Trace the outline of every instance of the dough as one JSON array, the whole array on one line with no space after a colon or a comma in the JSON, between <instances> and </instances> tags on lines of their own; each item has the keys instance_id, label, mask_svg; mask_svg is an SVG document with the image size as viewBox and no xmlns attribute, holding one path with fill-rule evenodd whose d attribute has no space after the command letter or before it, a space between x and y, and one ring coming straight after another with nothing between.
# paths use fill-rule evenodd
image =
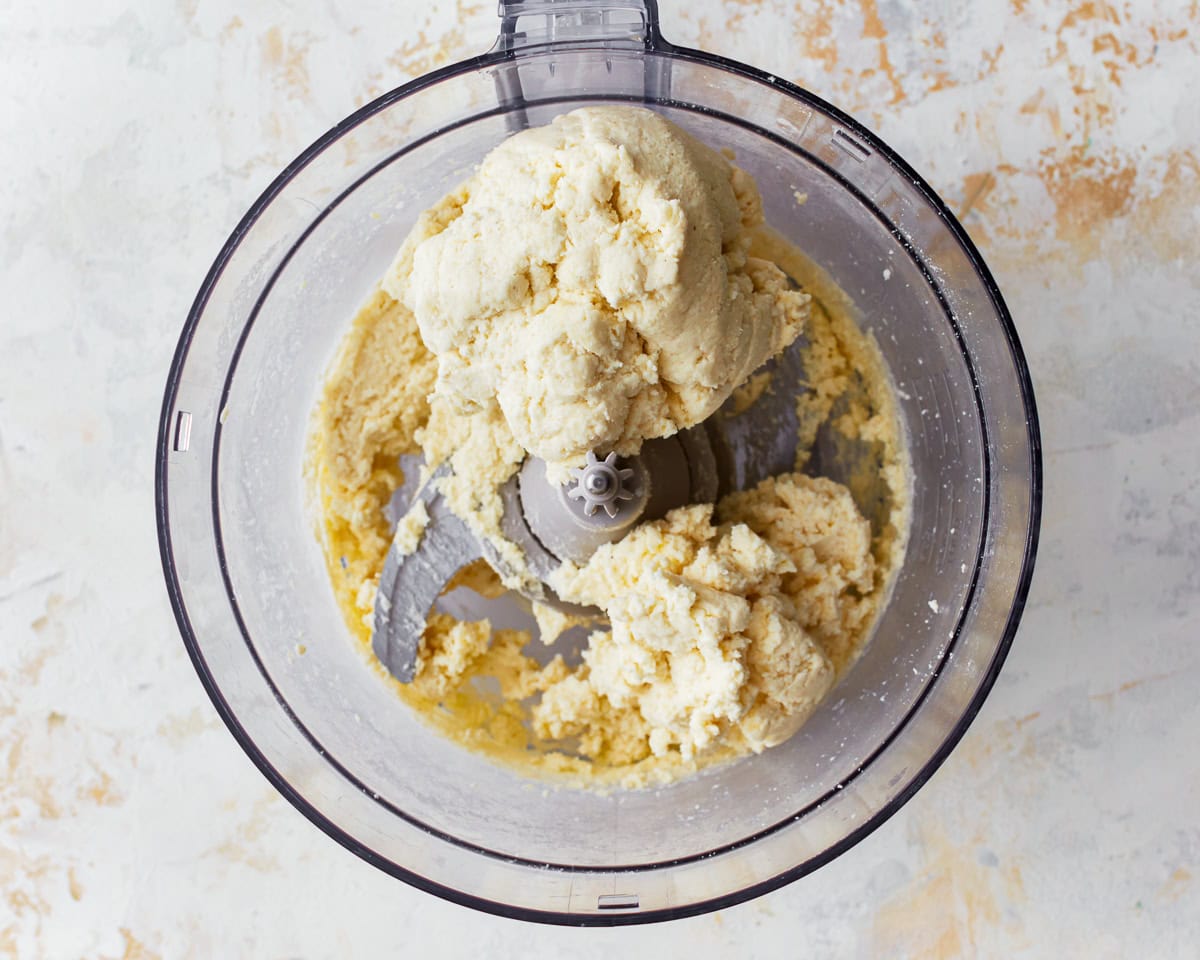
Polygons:
<instances>
[{"instance_id":1,"label":"dough","mask_svg":"<svg viewBox=\"0 0 1200 960\"><path fill-rule=\"evenodd\" d=\"M752 231L763 219L759 194L752 180L721 156L657 115L640 107L586 107L510 137L486 157L474 177L420 217L383 282L384 290L414 312L423 341L438 357L437 395L464 410L496 404L519 446L550 462L552 476L582 462L586 451L636 453L644 439L670 435L706 418L762 363L797 338L808 313L808 300L772 262L748 255Z\"/></svg>"},{"instance_id":2,"label":"dough","mask_svg":"<svg viewBox=\"0 0 1200 960\"><path fill-rule=\"evenodd\" d=\"M771 384L755 366L805 324L802 355L810 388L796 400L800 431L796 470L803 469L818 432L865 441L872 452L846 486L800 473L786 473L712 504L686 506L598 551L586 564L561 568L554 584L563 597L603 607L611 629L591 629L581 663L537 662L531 634L432 613L423 636L415 681L405 686L380 673L421 716L458 742L531 772L559 775L590 786L659 784L713 762L777 745L796 732L861 650L903 555L907 528L907 471L890 389L879 353L854 324L848 303L795 251L760 225L754 186L725 161L652 115L630 108L592 108L508 141L465 188L422 217L385 281L357 315L329 369L311 425L307 471L333 591L368 658L374 593L392 534L383 509L403 479L397 457L422 452L428 472L448 461L452 473L438 483L445 500L484 537L499 533L499 487L519 467L534 433L545 430L562 465L588 447L629 444L700 420L732 393L727 415L741 415ZM576 243L592 242L588 263L562 268L565 240L549 287L531 266L525 283L550 295L511 297L510 285L491 290L499 259L515 253L533 265L541 240L512 232L521 220L520 168L534 181L545 157L575 153L598 164L559 175L546 216ZM668 243L669 207L691 224L674 275L624 233ZM481 561L461 571L454 581L489 597L504 591L497 574ZM483 228L485 209L505 218L509 250L471 241L470 224ZM416 549L427 517L417 509L402 519L394 532L401 549ZM545 642L578 622L544 607L534 610ZM590 344L606 354L572 359L584 331L611 333ZM680 280L701 250L710 251L693 285ZM451 244L458 244L477 272L450 266ZM661 209L655 231L623 226ZM789 289L776 262L820 299ZM534 319L566 332L549 339L529 328ZM557 388L584 368L592 372L570 390ZM607 234L591 230L605 209L611 214ZM507 199L489 177L512 176ZM444 291L432 284L442 263L448 272ZM600 292L585 305L579 292L590 283ZM592 311L604 322L579 325ZM691 203L704 190L712 205ZM571 322L550 307L571 308Z\"/></svg>"},{"instance_id":3,"label":"dough","mask_svg":"<svg viewBox=\"0 0 1200 960\"><path fill-rule=\"evenodd\" d=\"M590 717L602 701L634 729L619 733L624 741L640 738L655 757L675 747L686 761L732 729L755 751L778 744L795 732L833 685L834 667L814 637L843 633L857 621L857 591L871 592L874 572L869 528L845 488L828 480L791 474L766 480L752 491L726 496L718 508L724 524L713 526L713 505L696 505L672 511L664 520L641 525L620 542L600 548L583 567L567 564L557 571L552 585L564 600L599 605L611 620L611 631L592 633L579 676L549 687L532 713L538 733L551 739L583 733L578 717Z\"/></svg>"},{"instance_id":4,"label":"dough","mask_svg":"<svg viewBox=\"0 0 1200 960\"><path fill-rule=\"evenodd\" d=\"M399 556L409 556L418 549L421 539L430 520L424 500L417 500L402 519L398 522L393 539L393 545Z\"/></svg>"},{"instance_id":5,"label":"dough","mask_svg":"<svg viewBox=\"0 0 1200 960\"><path fill-rule=\"evenodd\" d=\"M429 397L436 379L436 360L425 347L408 311L381 291L375 291L359 311L332 362L310 425L306 469L330 578L339 597L353 597L353 618L369 620L373 610L375 587L393 536L383 509L404 478L397 461L400 455L421 453L415 432L429 419Z\"/></svg>"}]
</instances>

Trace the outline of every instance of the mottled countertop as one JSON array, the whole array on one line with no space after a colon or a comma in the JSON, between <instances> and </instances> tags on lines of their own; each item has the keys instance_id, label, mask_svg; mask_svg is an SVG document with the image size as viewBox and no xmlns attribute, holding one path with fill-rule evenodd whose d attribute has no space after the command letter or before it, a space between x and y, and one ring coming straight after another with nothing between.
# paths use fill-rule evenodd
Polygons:
<instances>
[{"instance_id":1,"label":"mottled countertop","mask_svg":"<svg viewBox=\"0 0 1200 960\"><path fill-rule=\"evenodd\" d=\"M355 858L308 823L263 780L218 720L183 651L161 580L151 495L156 423L166 370L183 318L212 257L243 211L292 156L352 109L414 75L490 45L494 5L403 0L242 4L226 0L77 0L68 4L6 4L0 23L0 956L50 958L653 955L769 957L1185 957L1200 947L1200 390L1200 72L1200 11L1182 2L1001 2L662 0L663 31L670 39L748 61L819 92L879 132L946 197L984 252L1006 295L1032 366L1045 436L1046 484L1042 550L1028 610L1007 666L978 719L949 761L897 816L832 865L769 896L713 915L640 929L588 931L536 927L475 913L412 890Z\"/></svg>"}]
</instances>

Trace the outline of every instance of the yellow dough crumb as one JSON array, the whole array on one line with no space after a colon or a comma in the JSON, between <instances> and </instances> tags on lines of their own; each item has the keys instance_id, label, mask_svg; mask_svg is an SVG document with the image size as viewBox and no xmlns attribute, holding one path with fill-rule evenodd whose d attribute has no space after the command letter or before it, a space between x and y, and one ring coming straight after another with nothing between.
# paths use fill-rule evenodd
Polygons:
<instances>
[{"instance_id":1,"label":"yellow dough crumb","mask_svg":"<svg viewBox=\"0 0 1200 960\"><path fill-rule=\"evenodd\" d=\"M416 551L430 519L424 500L417 500L397 525L393 541L394 546L400 556L408 556Z\"/></svg>"},{"instance_id":2,"label":"yellow dough crumb","mask_svg":"<svg viewBox=\"0 0 1200 960\"><path fill-rule=\"evenodd\" d=\"M564 633L569 629L575 626L586 626L592 622L590 618L575 616L547 603L534 602L530 605L538 628L539 640L545 645L551 645Z\"/></svg>"}]
</instances>

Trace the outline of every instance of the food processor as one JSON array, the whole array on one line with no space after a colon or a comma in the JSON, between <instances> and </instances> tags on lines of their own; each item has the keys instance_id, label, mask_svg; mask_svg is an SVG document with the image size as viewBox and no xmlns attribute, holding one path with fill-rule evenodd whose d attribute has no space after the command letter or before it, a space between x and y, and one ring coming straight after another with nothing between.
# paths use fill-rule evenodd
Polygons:
<instances>
[{"instance_id":1,"label":"food processor","mask_svg":"<svg viewBox=\"0 0 1200 960\"><path fill-rule=\"evenodd\" d=\"M627 924L691 915L745 900L813 871L877 828L924 784L964 733L996 678L1017 626L1032 574L1041 500L1040 446L1031 382L1008 311L978 251L940 199L909 166L857 122L803 89L741 64L665 41L653 1L500 2L500 37L491 52L418 78L365 106L317 141L280 174L234 230L205 279L184 327L170 371L159 429L156 478L157 521L166 581L186 648L218 711L248 755L292 804L345 847L396 877L458 903L507 916L568 924ZM708 145L730 149L759 186L768 222L853 298L855 319L877 344L893 381L912 470L910 543L891 596L861 657L798 734L777 748L653 789L597 791L551 787L457 746L420 720L369 665L341 619L313 530L303 478L307 422L328 363L351 317L384 272L418 214L463 180L486 153L513 132L595 103L632 103L652 108Z\"/></svg>"}]
</instances>

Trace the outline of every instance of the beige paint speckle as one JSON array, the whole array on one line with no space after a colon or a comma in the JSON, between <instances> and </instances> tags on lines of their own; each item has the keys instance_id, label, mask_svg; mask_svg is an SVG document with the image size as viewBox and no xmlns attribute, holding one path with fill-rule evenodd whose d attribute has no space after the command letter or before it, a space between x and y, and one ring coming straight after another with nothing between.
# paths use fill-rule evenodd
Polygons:
<instances>
[{"instance_id":1,"label":"beige paint speckle","mask_svg":"<svg viewBox=\"0 0 1200 960\"><path fill-rule=\"evenodd\" d=\"M67 873L68 891L71 898L76 902L81 901L85 891L78 878L74 865L68 867Z\"/></svg>"},{"instance_id":2,"label":"beige paint speckle","mask_svg":"<svg viewBox=\"0 0 1200 960\"><path fill-rule=\"evenodd\" d=\"M277 25L269 28L263 35L260 42L261 55L264 69L278 87L289 97L308 99L310 95L310 80L307 59L309 49L313 41L312 37L302 33L292 32L285 34L282 28Z\"/></svg>"},{"instance_id":3,"label":"beige paint speckle","mask_svg":"<svg viewBox=\"0 0 1200 960\"><path fill-rule=\"evenodd\" d=\"M877 956L920 956L929 960L948 960L977 955L994 927L1004 927L1009 935L1019 939L1024 936L1019 908L1027 899L1020 865L981 855L989 839L982 809L975 829L963 829L967 824L930 823L922 817L912 821L910 839L920 867L912 880L885 901L875 915L871 936Z\"/></svg>"},{"instance_id":4,"label":"beige paint speckle","mask_svg":"<svg viewBox=\"0 0 1200 960\"><path fill-rule=\"evenodd\" d=\"M1177 867L1171 874L1163 885L1159 892L1159 896L1169 901L1175 901L1183 897L1185 893L1190 892L1193 875L1191 871L1183 867Z\"/></svg>"},{"instance_id":5,"label":"beige paint speckle","mask_svg":"<svg viewBox=\"0 0 1200 960\"><path fill-rule=\"evenodd\" d=\"M117 788L111 775L107 772L98 768L93 764L94 776L87 782L78 788L76 796L80 801L89 801L99 806L117 806L123 803L125 798L123 793Z\"/></svg>"},{"instance_id":6,"label":"beige paint speckle","mask_svg":"<svg viewBox=\"0 0 1200 960\"><path fill-rule=\"evenodd\" d=\"M278 869L280 865L278 857L266 846L259 842L270 828L282 799L273 789L264 788L253 802L248 816L239 820L230 835L212 851L226 862L241 863L260 873L269 873Z\"/></svg>"},{"instance_id":7,"label":"beige paint speckle","mask_svg":"<svg viewBox=\"0 0 1200 960\"><path fill-rule=\"evenodd\" d=\"M144 944L129 928L122 926L119 931L123 944L121 955L102 955L98 960L162 960L162 955Z\"/></svg>"},{"instance_id":8,"label":"beige paint speckle","mask_svg":"<svg viewBox=\"0 0 1200 960\"><path fill-rule=\"evenodd\" d=\"M191 738L198 736L206 730L214 729L219 726L219 722L211 710L201 707L195 707L186 714L173 714L163 719L156 728L156 734L176 747Z\"/></svg>"},{"instance_id":9,"label":"beige paint speckle","mask_svg":"<svg viewBox=\"0 0 1200 960\"><path fill-rule=\"evenodd\" d=\"M235 14L225 25L219 34L219 38L222 43L228 42L244 27L244 23L241 17Z\"/></svg>"}]
</instances>

